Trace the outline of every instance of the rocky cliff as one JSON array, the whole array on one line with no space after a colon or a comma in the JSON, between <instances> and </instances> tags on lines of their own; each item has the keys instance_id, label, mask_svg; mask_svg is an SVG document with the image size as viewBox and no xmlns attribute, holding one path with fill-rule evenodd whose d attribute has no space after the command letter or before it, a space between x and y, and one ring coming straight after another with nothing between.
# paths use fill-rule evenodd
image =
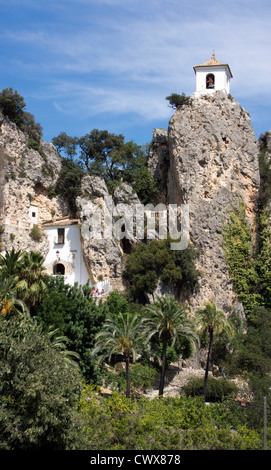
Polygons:
<instances>
[{"instance_id":1,"label":"rocky cliff","mask_svg":"<svg viewBox=\"0 0 271 470\"><path fill-rule=\"evenodd\" d=\"M130 252L132 246L135 242L132 232L127 240L114 236L113 226L116 222L116 218L121 221L123 216L122 208L122 204L129 207L139 203L139 199L130 186L124 183L115 190L113 195L110 195L104 180L95 176L85 176L81 181L82 195L77 197L76 202L79 217L82 224L81 234L82 233L81 241L84 255L85 263L92 283L95 284L99 281L106 279L110 279L111 289L125 290L125 286L123 282L122 274L125 264L125 255ZM109 223L112 227L106 235L104 230L108 229Z\"/></svg>"},{"instance_id":2,"label":"rocky cliff","mask_svg":"<svg viewBox=\"0 0 271 470\"><path fill-rule=\"evenodd\" d=\"M236 100L223 92L217 92L211 95L203 95L199 97L191 97L190 103L177 110L170 120L167 132L158 130L154 132L154 143L149 168L158 175L164 158L168 154L168 167L165 192L167 204L189 204L190 234L190 241L199 251L198 267L201 272L200 286L197 293L190 299L193 307L201 306L208 300L215 301L220 308L226 309L233 305L236 301L228 271L226 267L222 246L222 229L232 203L241 197L247 208L247 216L253 232L255 225L255 218L257 207L257 198L260 181L258 163L258 149L249 115ZM167 153L164 147L167 139Z\"/></svg>"},{"instance_id":3,"label":"rocky cliff","mask_svg":"<svg viewBox=\"0 0 271 470\"><path fill-rule=\"evenodd\" d=\"M201 273L200 284L196 293L189 299L194 309L208 300L214 300L220 308L227 309L237 302L225 261L222 246L222 228L233 203L241 197L247 208L247 217L254 233L259 185L258 148L249 115L231 96L220 91L210 95L192 96L190 102L177 110L170 120L168 130L158 129L154 130L152 147L150 153L149 168L160 182L160 202L167 204L189 204L190 241L199 251L198 267ZM47 236L35 241L30 235L31 222L30 211L32 206L39 206L39 223L52 222L71 217L68 204L61 195L56 196L52 191L57 182L61 165L61 159L53 145L41 141L39 151L29 148L28 137L1 114L0 149L0 176L1 180L0 217L5 230L2 236L2 249L16 248L41 251L45 257L49 249ZM102 279L110 279L111 288L125 289L122 279L125 257L136 240L100 239L90 239L81 236L84 260L91 280L93 284ZM105 213L106 199L109 195L104 181L97 177L85 176L82 181L81 195L76 199L78 226L91 224L93 214ZM115 192L112 198L113 204L138 204L138 198L128 185L122 184Z\"/></svg>"},{"instance_id":4,"label":"rocky cliff","mask_svg":"<svg viewBox=\"0 0 271 470\"><path fill-rule=\"evenodd\" d=\"M28 147L28 137L22 132L11 121L0 114L0 149L1 171L1 222L4 226L5 231L2 235L3 248L7 249L16 248L14 249L38 250L45 254L48 248L47 240L44 236L38 241L30 237L30 206L36 205L40 207L40 220L52 219L52 213L56 217L62 217L68 210L64 200L60 197L52 199L49 196L49 192L56 182L61 166L61 160L52 144L41 142L39 152Z\"/></svg>"},{"instance_id":5,"label":"rocky cliff","mask_svg":"<svg viewBox=\"0 0 271 470\"><path fill-rule=\"evenodd\" d=\"M48 239L43 229L44 225L62 226L64 221L65 225L69 219L78 224L79 230L83 223L88 224L92 214L104 211L105 197L109 195L105 182L99 178L87 176L82 179L81 191L82 195L76 199L77 214L71 213L70 206L63 196L55 191L62 165L62 159L53 145L41 140L38 150L33 148L29 148L29 139L27 135L19 130L16 125L0 113L0 182L1 186L0 199L0 224L4 230L1 236L1 251L13 249L40 251L45 258L50 248ZM121 278L126 248L124 247L122 242L113 238L109 240L95 239L87 240L81 237L83 256L90 280L94 284L101 280L110 279L111 288L125 289ZM128 185L122 185L122 188L117 188L113 198L113 205L121 202L123 198L130 203L139 202L137 197ZM30 236L33 223L31 213L34 207L38 207L38 217L39 237Z\"/></svg>"}]
</instances>

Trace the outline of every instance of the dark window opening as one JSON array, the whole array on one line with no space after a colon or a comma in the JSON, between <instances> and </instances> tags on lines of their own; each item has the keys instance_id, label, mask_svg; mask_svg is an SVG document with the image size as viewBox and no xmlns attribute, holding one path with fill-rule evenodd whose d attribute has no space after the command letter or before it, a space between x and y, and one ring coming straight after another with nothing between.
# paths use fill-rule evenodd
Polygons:
<instances>
[{"instance_id":1,"label":"dark window opening","mask_svg":"<svg viewBox=\"0 0 271 470\"><path fill-rule=\"evenodd\" d=\"M129 240L124 237L124 238L120 240L120 245L122 249L125 254L131 254L132 248L132 246L130 240Z\"/></svg>"},{"instance_id":2,"label":"dark window opening","mask_svg":"<svg viewBox=\"0 0 271 470\"><path fill-rule=\"evenodd\" d=\"M59 228L58 231L57 243L60 244L64 244L65 230L64 228Z\"/></svg>"},{"instance_id":3,"label":"dark window opening","mask_svg":"<svg viewBox=\"0 0 271 470\"><path fill-rule=\"evenodd\" d=\"M65 275L65 268L63 264L59 263L58 263L54 266L53 270L53 274L56 275Z\"/></svg>"},{"instance_id":4,"label":"dark window opening","mask_svg":"<svg viewBox=\"0 0 271 470\"><path fill-rule=\"evenodd\" d=\"M32 217L35 218L36 217L36 213L34 212L32 212Z\"/></svg>"},{"instance_id":5,"label":"dark window opening","mask_svg":"<svg viewBox=\"0 0 271 470\"><path fill-rule=\"evenodd\" d=\"M213 74L208 74L206 77L206 88L209 89L213 89L215 86L215 78Z\"/></svg>"},{"instance_id":6,"label":"dark window opening","mask_svg":"<svg viewBox=\"0 0 271 470\"><path fill-rule=\"evenodd\" d=\"M125 254L131 254L132 248L131 241L124 236L121 240L120 238L120 245L122 249ZM124 233L125 231L125 225L124 223L121 227L121 232Z\"/></svg>"}]
</instances>

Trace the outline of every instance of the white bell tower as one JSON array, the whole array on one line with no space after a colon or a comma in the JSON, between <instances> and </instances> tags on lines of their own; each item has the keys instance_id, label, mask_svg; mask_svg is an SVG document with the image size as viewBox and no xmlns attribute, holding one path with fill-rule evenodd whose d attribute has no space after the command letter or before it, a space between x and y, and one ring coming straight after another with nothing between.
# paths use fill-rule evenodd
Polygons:
<instances>
[{"instance_id":1,"label":"white bell tower","mask_svg":"<svg viewBox=\"0 0 271 470\"><path fill-rule=\"evenodd\" d=\"M196 75L196 95L199 94L213 93L214 91L223 90L227 93L230 93L230 80L233 76L231 72L230 68L228 64L224 64L218 61L213 52L213 54L210 60L202 64L193 67Z\"/></svg>"}]
</instances>

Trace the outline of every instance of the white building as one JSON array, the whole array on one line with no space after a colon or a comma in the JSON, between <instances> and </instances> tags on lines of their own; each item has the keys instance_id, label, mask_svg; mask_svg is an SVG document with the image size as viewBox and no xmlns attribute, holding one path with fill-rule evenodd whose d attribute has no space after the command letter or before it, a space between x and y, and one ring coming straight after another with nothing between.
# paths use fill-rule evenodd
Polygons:
<instances>
[{"instance_id":1,"label":"white building","mask_svg":"<svg viewBox=\"0 0 271 470\"><path fill-rule=\"evenodd\" d=\"M32 204L31 203L29 211L29 215L31 226L36 225L39 223L38 214L38 205Z\"/></svg>"},{"instance_id":2,"label":"white building","mask_svg":"<svg viewBox=\"0 0 271 470\"><path fill-rule=\"evenodd\" d=\"M79 285L84 285L88 282L93 288L98 290L99 294L98 296L109 293L110 289L110 280L108 279L98 282L93 286L89 275L87 271L83 256L81 243L80 230L77 219L68 219L52 221L43 223L43 229L48 238L49 244L49 250L44 262L44 266L49 275L63 275L66 283L72 285L76 283Z\"/></svg>"},{"instance_id":3,"label":"white building","mask_svg":"<svg viewBox=\"0 0 271 470\"><path fill-rule=\"evenodd\" d=\"M196 75L196 91L194 95L198 95L212 93L215 91L222 90L226 92L226 93L230 93L230 80L233 76L231 72L230 68L228 64L224 64L220 62L216 59L215 54L213 54L210 60L202 64L194 66L193 68Z\"/></svg>"},{"instance_id":4,"label":"white building","mask_svg":"<svg viewBox=\"0 0 271 470\"><path fill-rule=\"evenodd\" d=\"M80 234L80 228L79 228L77 219L65 219L60 221L44 223L43 226L44 231L48 238L50 248L45 260L44 265L48 274L53 275L60 274L64 276L66 282L72 285L76 282L80 285L84 285L90 279L84 262L81 245Z\"/></svg>"}]
</instances>

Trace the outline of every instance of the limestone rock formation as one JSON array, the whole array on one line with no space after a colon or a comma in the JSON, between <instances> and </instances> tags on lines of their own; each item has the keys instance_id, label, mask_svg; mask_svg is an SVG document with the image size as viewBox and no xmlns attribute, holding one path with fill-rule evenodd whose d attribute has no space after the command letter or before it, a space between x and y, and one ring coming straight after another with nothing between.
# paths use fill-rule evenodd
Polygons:
<instances>
[{"instance_id":1,"label":"limestone rock formation","mask_svg":"<svg viewBox=\"0 0 271 470\"><path fill-rule=\"evenodd\" d=\"M14 123L0 114L0 180L1 184L0 203L1 249L2 253L13 248L17 250L40 251L45 259L49 252L55 252L64 248L64 243L59 247L49 242L48 233L45 228L77 224L81 238L82 254L89 278L92 284L110 279L111 289L124 289L122 278L125 256L135 241L132 236L128 242L115 237L113 232L111 237L105 238L102 231L101 237L84 237L82 228L90 226L94 214L108 228L107 221L103 219L107 209L114 211L111 215L121 221L122 211L122 205L130 207L140 201L130 186L124 183L116 189L114 195L110 197L105 181L97 176L84 176L81 185L81 196L77 198L77 214L71 213L68 202L63 195L56 195L55 191L62 165L62 159L52 144L41 141L38 151L29 147L29 140L27 135L20 131ZM76 256L74 251L66 254L71 260L66 262L65 267L71 266ZM53 274L52 266L56 263L51 261L46 268L49 274ZM32 231L33 225L37 228L39 236L33 237ZM116 220L111 219L112 227ZM61 252L59 258L63 264ZM111 199L111 207L107 207Z\"/></svg>"},{"instance_id":2,"label":"limestone rock formation","mask_svg":"<svg viewBox=\"0 0 271 470\"><path fill-rule=\"evenodd\" d=\"M22 132L7 118L0 114L0 124L1 128L0 137L1 183L1 209L0 216L4 231L1 238L2 249L20 249L41 251L45 255L48 249L48 241L43 235L39 241L30 237L30 230L33 225L31 218L31 207L39 206L39 220L44 221L52 218L52 213L56 217L63 217L63 214L68 213L67 205L61 197L49 198L49 191L56 183L61 166L61 159L52 144L41 141L40 152L28 147L28 137Z\"/></svg>"},{"instance_id":3,"label":"limestone rock formation","mask_svg":"<svg viewBox=\"0 0 271 470\"><path fill-rule=\"evenodd\" d=\"M170 120L168 130L158 129L154 130L152 147L150 153L149 168L160 183L160 202L167 204L189 204L190 241L199 251L198 268L202 273L198 291L189 299L194 310L209 300L215 301L220 308L227 309L235 303L236 299L225 261L222 246L222 228L234 201L241 197L247 208L247 217L254 232L258 191L260 182L258 164L259 150L251 124L249 115L238 102L224 92L216 92L210 95L192 96L190 102L177 110ZM29 148L27 136L5 117L0 114L0 177L1 181L0 208L0 224L5 227L1 238L2 250L11 248L41 251L45 257L48 252L48 239L44 235L39 241L31 238L31 207L39 207L39 225L71 217L68 204L63 197L55 195L52 190L57 182L61 166L61 159L53 145L41 141L40 151ZM91 282L96 283L103 279L110 279L111 289L125 289L122 278L126 256L137 241L131 234L128 240L113 236L91 238L86 231L96 219L108 228L112 222L122 224L122 206L134 208L140 200L130 186L123 182L110 197L104 180L94 176L85 176L82 181L81 193L76 202L78 211L76 215L80 229L83 257ZM105 215L109 208L111 197L115 219L110 221ZM267 135L267 150L271 149L271 138Z\"/></svg>"},{"instance_id":4,"label":"limestone rock formation","mask_svg":"<svg viewBox=\"0 0 271 470\"><path fill-rule=\"evenodd\" d=\"M168 143L169 167L167 175L167 204L189 204L190 241L199 251L198 267L202 274L198 291L190 300L193 308L201 306L208 300L216 301L219 308L228 309L236 301L230 277L226 267L222 246L222 229L231 207L231 203L241 197L247 208L247 216L253 232L255 225L256 206L259 183L258 150L249 115L231 96L223 92L217 92L211 95L203 95L199 97L191 97L190 103L177 110L170 120L168 131ZM153 135L157 150L152 156L150 167L157 170L161 161L161 137L165 146L165 133L160 131Z\"/></svg>"},{"instance_id":5,"label":"limestone rock formation","mask_svg":"<svg viewBox=\"0 0 271 470\"><path fill-rule=\"evenodd\" d=\"M166 130L162 129L153 129L153 138L152 145L150 149L149 156L148 167L154 177L159 183L159 202L165 204L167 200L167 179L169 164L168 138L168 134Z\"/></svg>"},{"instance_id":6,"label":"limestone rock formation","mask_svg":"<svg viewBox=\"0 0 271 470\"><path fill-rule=\"evenodd\" d=\"M110 283L111 289L125 290L125 286L123 282L122 275L125 263L125 256L130 250L132 246L136 241L133 236L133 232L127 234L127 239L115 235L114 228L119 224L121 230L122 220L124 220L124 228L127 230L124 217L125 216L124 209L130 210L132 206L140 202L136 194L129 185L123 183L117 188L112 196L109 193L104 180L96 176L85 176L81 182L82 195L77 197L76 203L78 210L78 216L82 225L81 232L81 240L85 264L87 268L92 284L95 284L100 281L106 279L110 279Z\"/></svg>"}]
</instances>

